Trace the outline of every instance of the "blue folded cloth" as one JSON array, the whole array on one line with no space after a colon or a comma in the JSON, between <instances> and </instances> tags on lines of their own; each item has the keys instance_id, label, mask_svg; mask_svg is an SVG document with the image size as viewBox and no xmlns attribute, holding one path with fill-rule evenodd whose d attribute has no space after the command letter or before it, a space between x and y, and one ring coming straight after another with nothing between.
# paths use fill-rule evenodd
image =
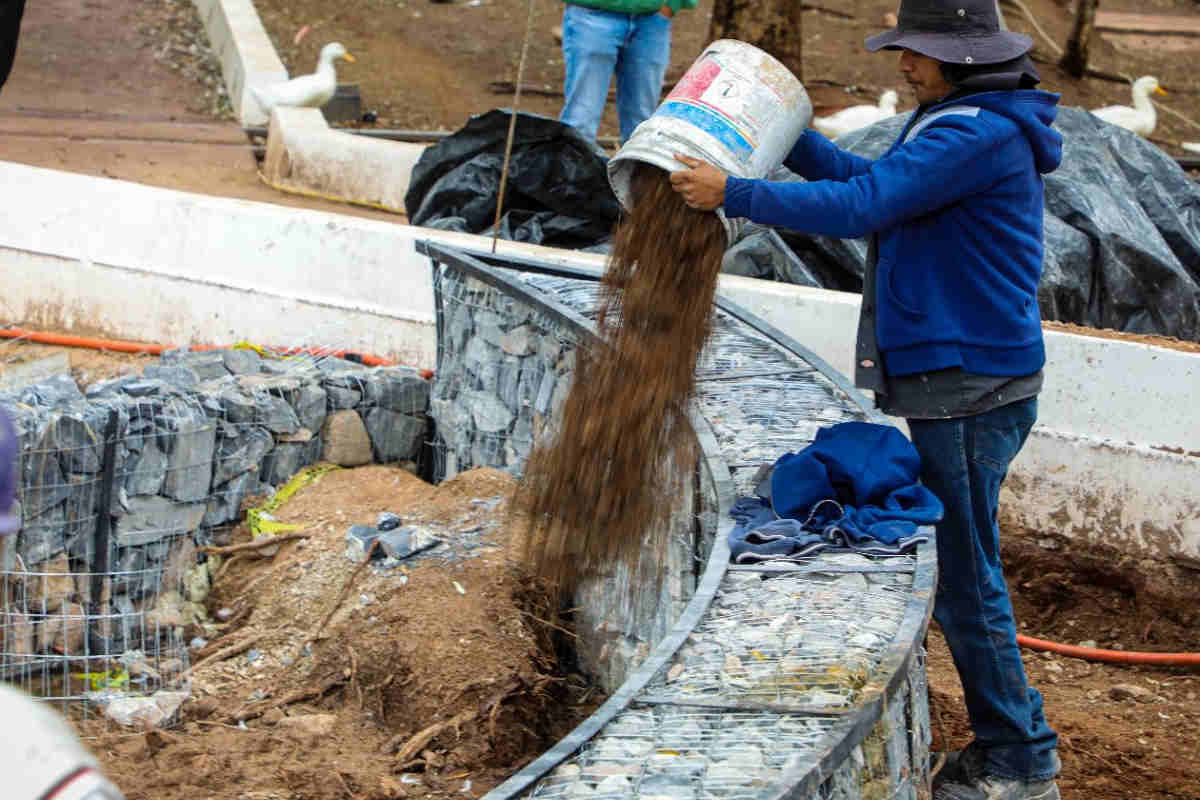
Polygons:
<instances>
[{"instance_id":1,"label":"blue folded cloth","mask_svg":"<svg viewBox=\"0 0 1200 800\"><path fill-rule=\"evenodd\" d=\"M820 429L812 444L798 453L786 453L775 462L764 497L741 498L730 512L737 524L729 536L732 560L743 563L808 555L830 548L849 549L870 554L901 553L927 538L917 533L919 526L940 522L944 511L941 501L919 482L920 458L912 444L894 427L862 422L848 422Z\"/></svg>"}]
</instances>

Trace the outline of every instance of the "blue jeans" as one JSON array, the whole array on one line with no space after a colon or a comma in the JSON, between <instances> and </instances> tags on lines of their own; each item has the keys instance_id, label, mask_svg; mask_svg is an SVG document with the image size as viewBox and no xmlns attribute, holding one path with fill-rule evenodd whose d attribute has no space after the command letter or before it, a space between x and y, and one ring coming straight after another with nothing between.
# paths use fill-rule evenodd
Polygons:
<instances>
[{"instance_id":1,"label":"blue jeans","mask_svg":"<svg viewBox=\"0 0 1200 800\"><path fill-rule=\"evenodd\" d=\"M921 457L921 480L945 505L945 519L936 527L939 574L934 613L950 648L963 688L976 746L985 753L985 771L1002 778L1035 781L1051 778L1058 772L1057 735L1045 721L1041 694L1028 684L1016 638L1016 628L1000 556L997 517L999 491L1010 464L1023 445L1037 417L1036 396L974 416L933 420L908 420L912 440Z\"/></svg>"},{"instance_id":2,"label":"blue jeans","mask_svg":"<svg viewBox=\"0 0 1200 800\"><path fill-rule=\"evenodd\" d=\"M639 123L653 114L660 100L665 73L670 59L671 21L658 12L634 15L605 11L568 3L564 10L562 47L565 67L565 102L559 120L576 128L589 140L594 140L606 105L609 86L615 71L617 82L617 104L621 142L627 141Z\"/></svg>"}]
</instances>

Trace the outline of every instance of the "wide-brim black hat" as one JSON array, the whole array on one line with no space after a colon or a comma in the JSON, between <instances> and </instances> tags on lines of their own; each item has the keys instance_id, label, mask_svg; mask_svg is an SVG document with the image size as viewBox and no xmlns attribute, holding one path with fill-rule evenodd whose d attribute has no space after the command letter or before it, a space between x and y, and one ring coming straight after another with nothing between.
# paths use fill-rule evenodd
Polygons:
<instances>
[{"instance_id":1,"label":"wide-brim black hat","mask_svg":"<svg viewBox=\"0 0 1200 800\"><path fill-rule=\"evenodd\" d=\"M893 29L866 39L865 46L871 53L883 49L909 49L943 62L955 64L995 64L1015 59L1031 50L1034 43L1029 36L1001 30L994 0L902 0L897 17L897 26Z\"/></svg>"}]
</instances>

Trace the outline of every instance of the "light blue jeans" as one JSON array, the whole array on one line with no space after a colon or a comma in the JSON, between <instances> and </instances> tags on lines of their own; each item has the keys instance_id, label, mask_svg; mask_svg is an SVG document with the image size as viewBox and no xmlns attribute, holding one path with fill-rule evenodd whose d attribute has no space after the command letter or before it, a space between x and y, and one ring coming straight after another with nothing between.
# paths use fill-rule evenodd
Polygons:
<instances>
[{"instance_id":1,"label":"light blue jeans","mask_svg":"<svg viewBox=\"0 0 1200 800\"><path fill-rule=\"evenodd\" d=\"M559 120L578 129L587 139L594 140L605 108L609 86L615 72L617 81L617 104L621 142L627 141L639 123L652 115L660 100L665 74L670 58L671 20L657 12L637 15L610 12L568 3L564 10L562 47L565 67L565 102Z\"/></svg>"},{"instance_id":2,"label":"light blue jeans","mask_svg":"<svg viewBox=\"0 0 1200 800\"><path fill-rule=\"evenodd\" d=\"M1031 397L974 416L931 420L908 419L912 441L921 456L921 481L943 501L946 517L937 525L938 583L934 613L951 651L964 691L976 746L985 752L985 772L1007 779L1038 781L1054 777L1059 767L1056 732L1045 721L1041 693L1029 686L1016 639L1017 632L1000 555L997 515L999 491L1011 462L1022 447L1037 417L1037 398Z\"/></svg>"}]
</instances>

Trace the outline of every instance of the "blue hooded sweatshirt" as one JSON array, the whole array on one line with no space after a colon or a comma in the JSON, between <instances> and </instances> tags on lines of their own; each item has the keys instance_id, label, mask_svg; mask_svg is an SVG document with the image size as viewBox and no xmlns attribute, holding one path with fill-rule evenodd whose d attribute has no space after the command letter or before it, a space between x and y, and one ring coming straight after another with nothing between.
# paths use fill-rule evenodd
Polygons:
<instances>
[{"instance_id":1,"label":"blue hooded sweatshirt","mask_svg":"<svg viewBox=\"0 0 1200 800\"><path fill-rule=\"evenodd\" d=\"M1056 169L1062 157L1062 136L1050 127L1057 113L1058 95L1036 90L978 92L930 107L918 120L911 119L887 153L874 161L843 151L814 130L807 130L795 144L784 165L809 181L804 183L727 178L724 207L726 215L803 232L845 238L879 235L876 279L877 339L888 375L907 375L955 367L980 375L1019 376L1035 373L1045 362L1037 294L1043 259L1043 175Z\"/></svg>"}]
</instances>

